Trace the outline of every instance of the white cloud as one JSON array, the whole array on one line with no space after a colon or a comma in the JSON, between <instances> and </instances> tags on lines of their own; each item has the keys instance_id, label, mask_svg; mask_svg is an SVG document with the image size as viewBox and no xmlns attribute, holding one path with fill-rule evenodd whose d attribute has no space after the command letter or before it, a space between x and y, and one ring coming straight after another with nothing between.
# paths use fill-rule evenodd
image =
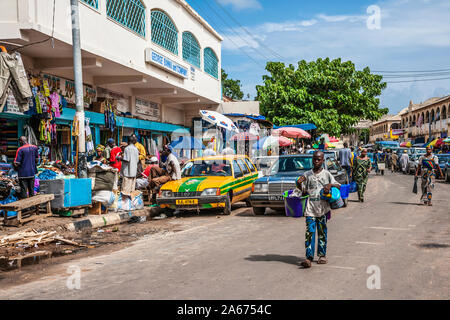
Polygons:
<instances>
[{"instance_id":1,"label":"white cloud","mask_svg":"<svg viewBox=\"0 0 450 320\"><path fill-rule=\"evenodd\" d=\"M218 0L220 4L225 5L230 5L232 6L234 10L239 11L246 9L253 9L258 10L262 9L262 6L258 0ZM208 1L210 0L205 0Z\"/></svg>"},{"instance_id":2,"label":"white cloud","mask_svg":"<svg viewBox=\"0 0 450 320\"><path fill-rule=\"evenodd\" d=\"M284 62L296 64L297 61L304 59L308 61L315 60L320 57L340 58L353 61L359 69L368 66L373 70L416 70L449 69L448 51L450 53L450 24L448 20L450 13L450 2L446 0L421 1L395 0L383 0L376 3L381 9L381 30L369 30L366 25L366 8L361 7L361 14L330 15L326 14L312 14L310 20L270 22L247 28L252 33L260 37L265 45L286 58ZM440 88L439 93L450 94L450 80L438 81L390 84L381 97L382 105L390 108L392 113L398 111L412 100L423 101L436 94L436 85ZM253 73L245 72L238 74L244 86L251 87L261 83L261 75L266 72L262 69ZM225 54L231 50L237 50L231 46L224 46ZM265 49L256 42L254 48ZM262 57L254 56L264 64ZM264 51L266 55L273 57L269 52Z\"/></svg>"}]
</instances>

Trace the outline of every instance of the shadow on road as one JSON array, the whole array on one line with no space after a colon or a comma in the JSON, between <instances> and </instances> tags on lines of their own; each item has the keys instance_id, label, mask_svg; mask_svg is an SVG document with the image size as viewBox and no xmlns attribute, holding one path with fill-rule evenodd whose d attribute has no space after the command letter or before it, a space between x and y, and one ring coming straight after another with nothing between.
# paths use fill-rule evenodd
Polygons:
<instances>
[{"instance_id":1,"label":"shadow on road","mask_svg":"<svg viewBox=\"0 0 450 320\"><path fill-rule=\"evenodd\" d=\"M421 203L417 203L401 202L388 202L392 204L404 205L419 206L423 206L423 204Z\"/></svg>"},{"instance_id":2,"label":"shadow on road","mask_svg":"<svg viewBox=\"0 0 450 320\"><path fill-rule=\"evenodd\" d=\"M245 260L252 261L260 261L264 262L273 261L281 262L298 266L300 266L300 263L304 261L305 259L294 256L288 255L268 254L264 255L252 255L248 257L245 258Z\"/></svg>"}]
</instances>

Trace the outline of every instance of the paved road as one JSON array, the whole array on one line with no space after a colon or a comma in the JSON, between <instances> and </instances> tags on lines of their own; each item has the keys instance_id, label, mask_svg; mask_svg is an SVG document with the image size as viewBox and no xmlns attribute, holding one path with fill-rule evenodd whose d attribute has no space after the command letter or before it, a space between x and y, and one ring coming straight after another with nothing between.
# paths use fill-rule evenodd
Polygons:
<instances>
[{"instance_id":1,"label":"paved road","mask_svg":"<svg viewBox=\"0 0 450 320\"><path fill-rule=\"evenodd\" d=\"M260 299L448 299L450 278L448 272L450 264L449 200L450 184L438 183L435 193L433 208L418 205L418 196L411 193L413 177L399 174L386 176L372 176L369 182L365 203L351 202L349 207L335 212L328 226L328 265L318 265L314 263L312 269L302 269L299 265L304 255L304 219L293 219L280 216L253 216L248 208L237 209L228 217L206 217L202 219L173 219L177 223L182 222L182 231L168 234L147 236L132 246L108 255L85 258L49 268L49 275L41 280L0 291L0 299ZM81 289L67 289L67 268L72 265L81 269ZM369 266L379 266L381 288L369 290L367 284ZM352 194L351 200L356 199L356 194Z\"/></svg>"}]
</instances>

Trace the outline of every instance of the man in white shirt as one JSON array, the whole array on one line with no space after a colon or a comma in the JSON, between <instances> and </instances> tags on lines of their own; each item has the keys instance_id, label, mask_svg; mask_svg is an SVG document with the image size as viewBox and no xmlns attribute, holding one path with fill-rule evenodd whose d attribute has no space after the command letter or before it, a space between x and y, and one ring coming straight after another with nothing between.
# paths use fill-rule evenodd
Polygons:
<instances>
[{"instance_id":1,"label":"man in white shirt","mask_svg":"<svg viewBox=\"0 0 450 320\"><path fill-rule=\"evenodd\" d=\"M235 155L235 151L230 147L230 143L228 142L227 141L226 148L222 150L222 155Z\"/></svg>"},{"instance_id":2,"label":"man in white shirt","mask_svg":"<svg viewBox=\"0 0 450 320\"><path fill-rule=\"evenodd\" d=\"M205 151L203 152L203 156L216 156L216 152L213 149L213 143L209 143Z\"/></svg>"},{"instance_id":3,"label":"man in white shirt","mask_svg":"<svg viewBox=\"0 0 450 320\"><path fill-rule=\"evenodd\" d=\"M139 152L135 145L137 141L136 136L131 136L129 140L129 145L125 149L123 155L120 160L122 161L122 165L121 170L123 176L122 187L122 193L125 195L131 196L131 193L135 191L136 182L137 168L139 160Z\"/></svg>"}]
</instances>

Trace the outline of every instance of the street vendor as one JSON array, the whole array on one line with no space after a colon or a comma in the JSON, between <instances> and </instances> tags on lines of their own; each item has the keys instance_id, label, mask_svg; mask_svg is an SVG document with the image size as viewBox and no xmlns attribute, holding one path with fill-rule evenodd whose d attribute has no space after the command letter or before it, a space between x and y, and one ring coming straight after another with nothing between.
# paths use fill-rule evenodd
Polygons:
<instances>
[{"instance_id":1,"label":"street vendor","mask_svg":"<svg viewBox=\"0 0 450 320\"><path fill-rule=\"evenodd\" d=\"M166 168L162 168L161 166L155 166L151 168L149 178L150 182L149 185L150 189L158 189L164 184L169 181L174 180L181 180L181 168L178 160L172 153L170 148L166 145L161 153L162 157L167 159L163 166Z\"/></svg>"},{"instance_id":2,"label":"street vendor","mask_svg":"<svg viewBox=\"0 0 450 320\"><path fill-rule=\"evenodd\" d=\"M139 172L138 171L138 176L136 180L136 189L140 190L145 189L147 188L150 182L149 180L150 170L154 167L158 167L158 159L155 157L151 157L150 160L146 160L146 165L148 162L148 164L144 171L139 174Z\"/></svg>"},{"instance_id":3,"label":"street vendor","mask_svg":"<svg viewBox=\"0 0 450 320\"><path fill-rule=\"evenodd\" d=\"M420 200L424 202L425 205L432 206L432 192L435 186L435 179L438 172L442 178L443 176L442 170L439 165L439 161L437 156L433 154L431 146L426 146L426 154L421 156L419 160L418 166L416 170L415 177L418 177L419 174L421 174L421 180L422 178L421 186L422 192Z\"/></svg>"},{"instance_id":4,"label":"street vendor","mask_svg":"<svg viewBox=\"0 0 450 320\"><path fill-rule=\"evenodd\" d=\"M123 177L122 186L122 194L129 196L135 191L137 171L139 159L139 152L135 146L135 144L137 141L136 136L131 136L129 140L128 146L124 148L123 155L121 154L117 157L122 163L121 173Z\"/></svg>"},{"instance_id":5,"label":"street vendor","mask_svg":"<svg viewBox=\"0 0 450 320\"><path fill-rule=\"evenodd\" d=\"M95 161L98 161L102 163L103 164L107 164L107 161L105 157L104 158L104 153L105 147L103 145L99 144L96 148L96 156L94 158Z\"/></svg>"},{"instance_id":6,"label":"street vendor","mask_svg":"<svg viewBox=\"0 0 450 320\"><path fill-rule=\"evenodd\" d=\"M39 155L37 146L29 144L25 136L21 136L19 139L19 144L22 145L18 148L14 162L14 166L17 168L20 188L21 189L20 198L22 199L34 196L34 189L35 175L37 172L37 164L39 160Z\"/></svg>"},{"instance_id":7,"label":"street vendor","mask_svg":"<svg viewBox=\"0 0 450 320\"><path fill-rule=\"evenodd\" d=\"M329 171L323 168L324 159L324 154L321 150L313 153L313 169L308 171L297 179L298 188L305 194L309 195L305 211L306 221L305 248L306 246L306 260L300 264L305 268L310 268L314 257L316 228L318 235L318 264L325 264L328 262L326 257L327 241L327 219L326 215L330 213L331 209L329 202L321 198L320 193L323 188L324 195L330 193L332 186L340 189L340 185Z\"/></svg>"},{"instance_id":8,"label":"street vendor","mask_svg":"<svg viewBox=\"0 0 450 320\"><path fill-rule=\"evenodd\" d=\"M145 166L146 152L145 148L142 144L137 141L137 136L134 134L132 134L136 139L135 147L138 149L139 153L139 160L141 164L142 168L146 167Z\"/></svg>"},{"instance_id":9,"label":"street vendor","mask_svg":"<svg viewBox=\"0 0 450 320\"><path fill-rule=\"evenodd\" d=\"M120 173L122 164L120 160L121 159L116 158L123 152L123 150L127 145L127 143L123 142L122 142L120 146L115 146L115 143L113 139L112 142L110 140L111 154L109 160L109 162L110 166L116 168Z\"/></svg>"}]
</instances>

